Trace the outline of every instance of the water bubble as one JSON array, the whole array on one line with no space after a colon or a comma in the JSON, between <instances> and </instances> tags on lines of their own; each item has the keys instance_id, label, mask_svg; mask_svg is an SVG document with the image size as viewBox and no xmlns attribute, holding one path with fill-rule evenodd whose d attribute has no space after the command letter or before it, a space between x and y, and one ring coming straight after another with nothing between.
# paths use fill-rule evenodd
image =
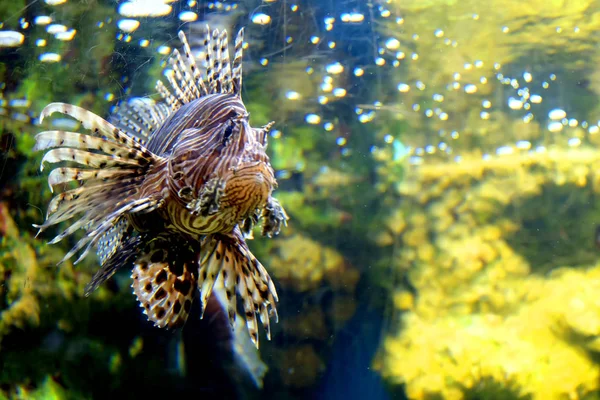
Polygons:
<instances>
[{"instance_id":1,"label":"water bubble","mask_svg":"<svg viewBox=\"0 0 600 400\"><path fill-rule=\"evenodd\" d=\"M195 12L191 11L181 11L178 17L181 21L186 22L192 22L197 20L198 19L198 15Z\"/></svg>"},{"instance_id":2,"label":"water bubble","mask_svg":"<svg viewBox=\"0 0 600 400\"><path fill-rule=\"evenodd\" d=\"M335 88L333 91L333 95L336 97L343 97L346 95L347 91L343 88Z\"/></svg>"},{"instance_id":3,"label":"water bubble","mask_svg":"<svg viewBox=\"0 0 600 400\"><path fill-rule=\"evenodd\" d=\"M307 114L305 117L305 121L310 124L318 124L321 122L321 118L319 115L315 114Z\"/></svg>"},{"instance_id":4,"label":"water bubble","mask_svg":"<svg viewBox=\"0 0 600 400\"><path fill-rule=\"evenodd\" d=\"M548 118L552 120L561 120L567 116L565 115L567 115L565 111L561 109L554 109L550 111L548 115Z\"/></svg>"},{"instance_id":5,"label":"water bubble","mask_svg":"<svg viewBox=\"0 0 600 400\"><path fill-rule=\"evenodd\" d=\"M523 78L525 81L525 82L529 83L531 82L533 78L531 73L527 72L524 72L523 74Z\"/></svg>"},{"instance_id":6,"label":"water bubble","mask_svg":"<svg viewBox=\"0 0 600 400\"><path fill-rule=\"evenodd\" d=\"M297 92L293 91L289 90L291 91L286 92L286 98L290 100L297 100L300 98L300 94Z\"/></svg>"},{"instance_id":7,"label":"water bubble","mask_svg":"<svg viewBox=\"0 0 600 400\"><path fill-rule=\"evenodd\" d=\"M357 66L354 70L354 75L358 77L363 76L364 72L364 70L362 68L358 67Z\"/></svg>"},{"instance_id":8,"label":"water bubble","mask_svg":"<svg viewBox=\"0 0 600 400\"><path fill-rule=\"evenodd\" d=\"M444 36L444 31L440 29L438 29L434 31L434 36L438 38L440 38Z\"/></svg>"},{"instance_id":9,"label":"water bubble","mask_svg":"<svg viewBox=\"0 0 600 400\"><path fill-rule=\"evenodd\" d=\"M391 38L386 41L385 46L390 50L397 50L400 46L400 42L395 38Z\"/></svg>"},{"instance_id":10,"label":"water bubble","mask_svg":"<svg viewBox=\"0 0 600 400\"><path fill-rule=\"evenodd\" d=\"M35 16L34 23L37 25L42 25L42 26L50 24L52 22L52 18L49 16L37 16L36 18Z\"/></svg>"},{"instance_id":11,"label":"water bubble","mask_svg":"<svg viewBox=\"0 0 600 400\"><path fill-rule=\"evenodd\" d=\"M312 36L310 39L310 42L313 44L318 44L320 42L320 38L316 36Z\"/></svg>"},{"instance_id":12,"label":"water bubble","mask_svg":"<svg viewBox=\"0 0 600 400\"><path fill-rule=\"evenodd\" d=\"M263 13L258 13L252 16L252 22L255 24L262 25L266 25L270 23L272 18L268 15Z\"/></svg>"},{"instance_id":13,"label":"water bubble","mask_svg":"<svg viewBox=\"0 0 600 400\"><path fill-rule=\"evenodd\" d=\"M338 62L335 62L326 66L326 72L334 75L342 73L344 70L344 68L342 64Z\"/></svg>"},{"instance_id":14,"label":"water bubble","mask_svg":"<svg viewBox=\"0 0 600 400\"><path fill-rule=\"evenodd\" d=\"M477 92L477 87L473 84L466 84L464 88L465 93L472 94Z\"/></svg>"},{"instance_id":15,"label":"water bubble","mask_svg":"<svg viewBox=\"0 0 600 400\"><path fill-rule=\"evenodd\" d=\"M345 23L359 23L363 21L364 19L364 15L360 13L344 13L342 14L341 15L341 21Z\"/></svg>"},{"instance_id":16,"label":"water bubble","mask_svg":"<svg viewBox=\"0 0 600 400\"><path fill-rule=\"evenodd\" d=\"M121 30L125 32L131 33L138 29L140 25L140 21L133 19L122 19L117 22L117 27Z\"/></svg>"},{"instance_id":17,"label":"water bubble","mask_svg":"<svg viewBox=\"0 0 600 400\"><path fill-rule=\"evenodd\" d=\"M568 146L573 147L577 147L581 145L581 139L577 138L572 138L568 140Z\"/></svg>"},{"instance_id":18,"label":"water bubble","mask_svg":"<svg viewBox=\"0 0 600 400\"><path fill-rule=\"evenodd\" d=\"M165 16L171 13L172 7L161 0L131 0L120 4L118 11L119 14L125 17L131 18L142 17L158 17Z\"/></svg>"},{"instance_id":19,"label":"water bubble","mask_svg":"<svg viewBox=\"0 0 600 400\"><path fill-rule=\"evenodd\" d=\"M496 149L496 153L498 156L509 155L513 154L514 152L514 148L511 146L503 146Z\"/></svg>"},{"instance_id":20,"label":"water bubble","mask_svg":"<svg viewBox=\"0 0 600 400\"><path fill-rule=\"evenodd\" d=\"M547 129L551 132L560 132L563 128L563 124L560 122L555 121L548 124Z\"/></svg>"},{"instance_id":21,"label":"water bubble","mask_svg":"<svg viewBox=\"0 0 600 400\"><path fill-rule=\"evenodd\" d=\"M19 47L23 43L24 39L24 35L16 31L0 31L0 48L5 47Z\"/></svg>"},{"instance_id":22,"label":"water bubble","mask_svg":"<svg viewBox=\"0 0 600 400\"><path fill-rule=\"evenodd\" d=\"M61 59L61 55L56 53L44 53L39 56L39 60L42 62L52 63L59 62Z\"/></svg>"},{"instance_id":23,"label":"water bubble","mask_svg":"<svg viewBox=\"0 0 600 400\"><path fill-rule=\"evenodd\" d=\"M67 27L65 25L57 24L50 24L52 25L48 25L46 29L48 33L53 35L61 32L65 32L67 31Z\"/></svg>"},{"instance_id":24,"label":"water bubble","mask_svg":"<svg viewBox=\"0 0 600 400\"><path fill-rule=\"evenodd\" d=\"M409 91L410 90L410 86L404 83L400 83L398 86L398 91L405 93Z\"/></svg>"},{"instance_id":25,"label":"water bubble","mask_svg":"<svg viewBox=\"0 0 600 400\"><path fill-rule=\"evenodd\" d=\"M165 45L161 46L160 45L157 49L157 52L162 55L166 55L170 53L171 49L169 46L163 46Z\"/></svg>"},{"instance_id":26,"label":"water bubble","mask_svg":"<svg viewBox=\"0 0 600 400\"><path fill-rule=\"evenodd\" d=\"M531 95L530 99L531 103L538 104L542 102L542 97L539 95L533 94L535 95Z\"/></svg>"},{"instance_id":27,"label":"water bubble","mask_svg":"<svg viewBox=\"0 0 600 400\"><path fill-rule=\"evenodd\" d=\"M508 106L513 110L518 110L522 108L523 108L523 101L520 100L512 97L509 97L508 102Z\"/></svg>"}]
</instances>

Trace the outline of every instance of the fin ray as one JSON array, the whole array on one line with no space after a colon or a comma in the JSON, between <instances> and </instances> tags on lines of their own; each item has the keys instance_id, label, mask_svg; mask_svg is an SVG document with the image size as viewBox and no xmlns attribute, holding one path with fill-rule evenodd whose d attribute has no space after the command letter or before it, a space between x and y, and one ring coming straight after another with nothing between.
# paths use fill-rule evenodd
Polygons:
<instances>
[{"instance_id":1,"label":"fin ray","mask_svg":"<svg viewBox=\"0 0 600 400\"><path fill-rule=\"evenodd\" d=\"M246 325L251 338L258 349L258 342L257 315L258 315L267 332L267 337L270 338L270 316L277 316L275 305L277 294L272 281L267 272L254 255L250 252L239 228L236 228L232 234L214 234L206 236L201 243L201 255L199 265L199 289L203 307L212 291L216 279L223 279L228 301L228 312L230 320L233 324L237 298L234 293L240 296L243 303Z\"/></svg>"},{"instance_id":2,"label":"fin ray","mask_svg":"<svg viewBox=\"0 0 600 400\"><path fill-rule=\"evenodd\" d=\"M133 282L132 286L135 294L148 319L159 327L175 328L183 325L187 319L196 293L197 279L197 264L192 253L183 249L181 244L176 243L173 238L169 239L162 238L154 242L155 247L142 255L136 260L132 275Z\"/></svg>"}]
</instances>

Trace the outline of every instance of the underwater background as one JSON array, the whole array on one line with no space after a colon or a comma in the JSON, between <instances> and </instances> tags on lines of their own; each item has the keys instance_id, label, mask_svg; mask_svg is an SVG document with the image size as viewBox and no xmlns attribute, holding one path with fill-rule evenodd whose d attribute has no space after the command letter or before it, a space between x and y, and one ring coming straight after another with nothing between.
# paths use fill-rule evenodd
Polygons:
<instances>
[{"instance_id":1,"label":"underwater background","mask_svg":"<svg viewBox=\"0 0 600 400\"><path fill-rule=\"evenodd\" d=\"M0 399L92 399L120 395L135 399L187 395L210 399L600 399L600 74L600 3L596 0L462 0L251 0L247 1L99 0L2 0L0 12ZM76 104L106 118L119 103L135 97L158 98L155 88L172 49L181 46L176 32L185 31L193 51L202 44L206 24L233 33L245 26L244 85L242 96L254 127L275 120L267 149L280 186L275 193L291 219L278 237L266 240L257 235L248 245L270 273L279 292L279 323L273 324L271 342L261 333L260 351L223 344L210 319L191 319L181 332L161 330L147 322L132 294L128 271L121 271L88 298L82 293L99 264L94 254L75 266L69 261L56 267L75 240L48 245L52 235L36 234L51 196L46 173L39 170L43 153L33 151L42 108L54 101ZM53 119L54 129L76 130L80 123L67 117Z\"/></svg>"}]
</instances>

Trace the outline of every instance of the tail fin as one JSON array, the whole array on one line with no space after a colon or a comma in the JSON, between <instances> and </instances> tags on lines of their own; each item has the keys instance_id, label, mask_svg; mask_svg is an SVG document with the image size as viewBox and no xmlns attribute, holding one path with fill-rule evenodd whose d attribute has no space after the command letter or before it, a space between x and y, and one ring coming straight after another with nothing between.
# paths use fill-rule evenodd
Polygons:
<instances>
[{"instance_id":1,"label":"tail fin","mask_svg":"<svg viewBox=\"0 0 600 400\"><path fill-rule=\"evenodd\" d=\"M145 178L149 169L160 161L160 157L153 154L135 139L105 120L89 111L76 106L62 103L52 103L42 111L40 121L56 112L68 115L80 121L92 133L88 134L58 130L44 131L37 135L34 150L47 151L42 160L41 171L46 163L67 165L54 168L47 177L51 191L60 186L65 189L50 201L45 222L36 226L42 232L49 227L79 215L79 219L75 221L49 243L55 243L72 234L79 229L84 229L87 233L64 258L61 263L70 258L82 249L85 249L74 263L81 261L88 253L91 248L126 215L131 213L152 211L160 206L160 198L139 198L138 189ZM73 188L72 183L79 183L78 187Z\"/></svg>"},{"instance_id":2,"label":"tail fin","mask_svg":"<svg viewBox=\"0 0 600 400\"><path fill-rule=\"evenodd\" d=\"M257 315L258 315L267 332L267 337L270 341L270 317L274 316L277 323L277 314L275 303L278 299L275 287L267 271L254 256L250 251L239 229L237 227L231 235L213 234L206 237L201 244L200 270L198 281L202 307L206 305L216 280L221 276L224 285L230 322L234 326L236 311L236 293L242 298L247 328L253 343L258 348L258 341Z\"/></svg>"}]
</instances>

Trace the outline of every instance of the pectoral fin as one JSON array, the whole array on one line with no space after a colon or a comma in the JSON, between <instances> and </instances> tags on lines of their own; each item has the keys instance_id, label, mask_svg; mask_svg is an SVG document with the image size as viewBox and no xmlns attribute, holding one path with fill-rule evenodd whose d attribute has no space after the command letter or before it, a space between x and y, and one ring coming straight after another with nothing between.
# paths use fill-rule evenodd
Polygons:
<instances>
[{"instance_id":1,"label":"pectoral fin","mask_svg":"<svg viewBox=\"0 0 600 400\"><path fill-rule=\"evenodd\" d=\"M269 320L272 315L277 320L277 314L274 302L278 301L276 290L272 281L266 270L250 251L239 228L236 228L232 234L213 234L206 237L201 244L200 270L198 280L202 306L206 305L216 280L222 276L228 307L228 313L232 327L235 321L237 294L242 298L247 329L254 344L258 349L258 339L257 316L259 317L267 332L268 339L270 339L270 327Z\"/></svg>"}]
</instances>

